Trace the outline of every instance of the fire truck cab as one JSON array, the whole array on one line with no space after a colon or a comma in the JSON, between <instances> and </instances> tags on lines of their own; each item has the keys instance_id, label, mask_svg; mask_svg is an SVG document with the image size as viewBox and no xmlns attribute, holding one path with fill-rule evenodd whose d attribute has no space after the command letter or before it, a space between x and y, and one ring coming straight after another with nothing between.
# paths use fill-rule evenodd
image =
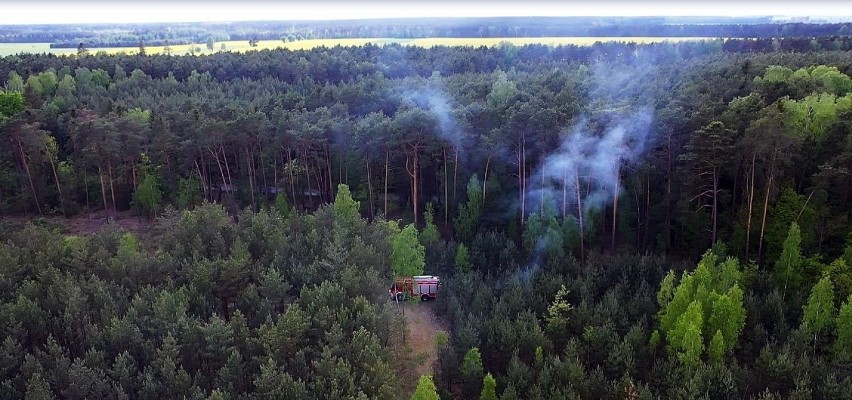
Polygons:
<instances>
[{"instance_id":1,"label":"fire truck cab","mask_svg":"<svg viewBox=\"0 0 852 400\"><path fill-rule=\"evenodd\" d=\"M389 294L390 298L400 301L410 298L419 298L423 301L427 301L431 299L435 299L437 295L439 284L439 277L426 275L421 276L403 277L397 277L389 290Z\"/></svg>"}]
</instances>

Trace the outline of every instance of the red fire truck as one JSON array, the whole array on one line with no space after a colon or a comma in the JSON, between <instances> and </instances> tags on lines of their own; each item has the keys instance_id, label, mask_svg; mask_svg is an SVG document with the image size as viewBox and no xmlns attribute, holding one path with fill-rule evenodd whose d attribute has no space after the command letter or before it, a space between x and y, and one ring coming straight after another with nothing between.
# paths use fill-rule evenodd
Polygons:
<instances>
[{"instance_id":1,"label":"red fire truck","mask_svg":"<svg viewBox=\"0 0 852 400\"><path fill-rule=\"evenodd\" d=\"M431 299L435 299L437 295L439 284L439 277L423 275L422 276L402 277L397 277L389 290L389 296L393 299L400 301L410 298L419 298L423 301L427 301Z\"/></svg>"}]
</instances>

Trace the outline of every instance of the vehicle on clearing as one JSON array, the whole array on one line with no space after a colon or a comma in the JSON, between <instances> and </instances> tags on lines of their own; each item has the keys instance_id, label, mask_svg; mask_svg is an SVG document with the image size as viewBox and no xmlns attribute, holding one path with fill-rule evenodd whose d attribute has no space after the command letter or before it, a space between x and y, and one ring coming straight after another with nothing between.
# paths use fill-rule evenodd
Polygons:
<instances>
[{"instance_id":1,"label":"vehicle on clearing","mask_svg":"<svg viewBox=\"0 0 852 400\"><path fill-rule=\"evenodd\" d=\"M431 299L435 299L437 295L439 284L439 277L435 276L423 275L422 276L402 277L396 277L394 282L389 291L390 298L401 302L407 298L415 298L419 297L422 301L427 301Z\"/></svg>"}]
</instances>

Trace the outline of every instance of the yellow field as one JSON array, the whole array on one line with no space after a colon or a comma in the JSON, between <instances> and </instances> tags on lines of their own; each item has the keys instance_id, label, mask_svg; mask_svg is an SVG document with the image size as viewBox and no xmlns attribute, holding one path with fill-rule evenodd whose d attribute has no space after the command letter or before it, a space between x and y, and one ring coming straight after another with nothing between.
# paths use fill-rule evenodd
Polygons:
<instances>
[{"instance_id":1,"label":"yellow field","mask_svg":"<svg viewBox=\"0 0 852 400\"><path fill-rule=\"evenodd\" d=\"M623 42L646 43L710 40L714 38L684 37L539 37L521 38L514 37L510 38L430 38L408 39L382 38L322 39L314 39L285 43L279 40L259 41L256 47L249 46L248 41L235 41L217 42L211 52L203 43L195 44L196 54L210 54L221 51L224 44L224 51L242 52L253 50L284 48L292 50L303 50L324 46L329 47L340 46L360 46L370 43L378 45L394 43L410 46L430 47L435 46L486 46L491 47L506 43L522 46L528 44L542 44L551 46L562 45L591 45L597 42ZM76 54L76 48L60 49L51 49L47 43L0 43L0 56L22 53L31 53ZM90 53L105 52L109 54L125 53L134 54L139 52L139 47L123 47L121 48L89 48ZM171 45L171 55L185 55L190 53L191 45ZM163 46L145 46L147 54L163 53Z\"/></svg>"}]
</instances>

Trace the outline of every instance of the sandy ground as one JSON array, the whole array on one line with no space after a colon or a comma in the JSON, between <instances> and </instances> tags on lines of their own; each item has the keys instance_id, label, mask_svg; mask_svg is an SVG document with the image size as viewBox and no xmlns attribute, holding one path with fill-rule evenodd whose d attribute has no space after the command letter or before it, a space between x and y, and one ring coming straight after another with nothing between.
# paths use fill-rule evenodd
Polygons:
<instances>
[{"instance_id":1,"label":"sandy ground","mask_svg":"<svg viewBox=\"0 0 852 400\"><path fill-rule=\"evenodd\" d=\"M404 318L406 326L405 337L398 337L397 340L402 340L403 344L397 347L398 367L398 372L401 384L400 399L409 399L416 388L417 382L421 375L432 374L432 366L437 357L437 352L435 344L435 337L438 332L446 330L433 311L434 302L419 302L413 303L404 303Z\"/></svg>"},{"instance_id":2,"label":"sandy ground","mask_svg":"<svg viewBox=\"0 0 852 400\"><path fill-rule=\"evenodd\" d=\"M405 317L409 335L407 339L413 351L414 356L416 363L415 370L418 376L432 373L432 365L437 357L437 353L435 343L435 337L437 333L443 329L439 321L433 311L434 302L421 302L405 305Z\"/></svg>"}]
</instances>

